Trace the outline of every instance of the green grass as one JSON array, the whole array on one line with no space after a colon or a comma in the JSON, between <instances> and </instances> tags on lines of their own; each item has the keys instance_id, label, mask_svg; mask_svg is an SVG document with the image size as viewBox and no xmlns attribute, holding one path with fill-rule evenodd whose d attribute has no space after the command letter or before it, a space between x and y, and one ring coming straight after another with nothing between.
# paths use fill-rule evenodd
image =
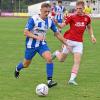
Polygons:
<instances>
[{"instance_id":1,"label":"green grass","mask_svg":"<svg viewBox=\"0 0 100 100\"><path fill-rule=\"evenodd\" d=\"M68 79L69 79L71 68L73 61L72 55L69 55L65 62L61 63L56 60L54 60L55 65L54 72L54 80L58 81L58 86L55 87L50 89L47 97L38 97L35 93L35 89L38 84L47 82L46 81L45 62L38 54L37 54L35 58L33 58L32 63L28 69L24 70L21 71L21 76L19 79L15 79L13 75L15 67L19 62L23 60L24 56L24 52L25 48L24 43L25 45L25 38L23 34L24 27L26 23L27 18L0 18L0 100L100 100L100 44L100 33L99 35L100 29L100 20L93 20L94 32L95 35L97 39L97 44L94 45L90 42L89 37L87 33L85 33L84 42L84 55L83 55L81 64L78 76L77 81L80 84L77 86L71 86L67 84ZM50 30L47 34L47 38L48 44L51 49L52 53L55 50L60 48L61 44L54 36L53 38L53 34ZM64 29L63 32L65 31Z\"/></svg>"}]
</instances>

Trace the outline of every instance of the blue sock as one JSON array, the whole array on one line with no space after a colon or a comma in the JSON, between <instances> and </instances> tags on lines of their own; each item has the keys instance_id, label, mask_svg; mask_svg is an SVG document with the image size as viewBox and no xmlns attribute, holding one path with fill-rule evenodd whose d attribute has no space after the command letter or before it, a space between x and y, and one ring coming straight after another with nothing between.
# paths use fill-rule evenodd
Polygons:
<instances>
[{"instance_id":1,"label":"blue sock","mask_svg":"<svg viewBox=\"0 0 100 100\"><path fill-rule=\"evenodd\" d=\"M23 63L21 62L16 66L18 67L16 67L19 72L22 68L23 70Z\"/></svg>"},{"instance_id":2,"label":"blue sock","mask_svg":"<svg viewBox=\"0 0 100 100\"><path fill-rule=\"evenodd\" d=\"M49 80L52 80L53 70L53 63L47 63L46 66L47 70L46 68L47 76L48 81Z\"/></svg>"}]
</instances>

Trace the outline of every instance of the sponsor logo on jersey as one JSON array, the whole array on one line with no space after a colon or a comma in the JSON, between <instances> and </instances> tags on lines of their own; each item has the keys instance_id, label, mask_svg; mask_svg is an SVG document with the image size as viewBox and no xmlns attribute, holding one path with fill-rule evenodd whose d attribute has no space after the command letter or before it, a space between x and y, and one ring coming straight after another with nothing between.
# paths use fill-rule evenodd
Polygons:
<instances>
[{"instance_id":1,"label":"sponsor logo on jersey","mask_svg":"<svg viewBox=\"0 0 100 100\"><path fill-rule=\"evenodd\" d=\"M74 25L77 27L84 27L85 25L85 23L83 22L78 22Z\"/></svg>"}]
</instances>

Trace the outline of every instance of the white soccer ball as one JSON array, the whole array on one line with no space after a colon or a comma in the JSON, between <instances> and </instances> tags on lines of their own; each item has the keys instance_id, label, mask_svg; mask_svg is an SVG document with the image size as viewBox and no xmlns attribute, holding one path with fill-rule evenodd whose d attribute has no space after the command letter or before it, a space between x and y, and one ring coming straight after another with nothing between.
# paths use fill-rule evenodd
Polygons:
<instances>
[{"instance_id":1,"label":"white soccer ball","mask_svg":"<svg viewBox=\"0 0 100 100\"><path fill-rule=\"evenodd\" d=\"M48 91L49 89L47 85L42 83L42 84L37 85L36 88L36 94L39 96L47 96L48 95Z\"/></svg>"}]
</instances>

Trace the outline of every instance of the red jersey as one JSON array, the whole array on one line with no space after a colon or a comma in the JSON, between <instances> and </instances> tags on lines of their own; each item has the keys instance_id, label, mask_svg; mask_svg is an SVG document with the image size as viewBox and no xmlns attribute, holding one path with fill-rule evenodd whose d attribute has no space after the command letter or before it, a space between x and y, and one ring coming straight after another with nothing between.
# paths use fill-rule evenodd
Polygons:
<instances>
[{"instance_id":1,"label":"red jersey","mask_svg":"<svg viewBox=\"0 0 100 100\"><path fill-rule=\"evenodd\" d=\"M87 25L90 23L91 23L91 18L87 15L86 14L82 15L72 14L74 15L67 16L66 20L65 21L66 24L70 24L70 29L69 30L65 32L64 37L64 38L75 41L82 42L83 40L83 34L85 30Z\"/></svg>"},{"instance_id":2,"label":"red jersey","mask_svg":"<svg viewBox=\"0 0 100 100\"><path fill-rule=\"evenodd\" d=\"M54 6L52 7L51 8L51 15L53 16L57 15L55 13L55 6Z\"/></svg>"}]
</instances>

